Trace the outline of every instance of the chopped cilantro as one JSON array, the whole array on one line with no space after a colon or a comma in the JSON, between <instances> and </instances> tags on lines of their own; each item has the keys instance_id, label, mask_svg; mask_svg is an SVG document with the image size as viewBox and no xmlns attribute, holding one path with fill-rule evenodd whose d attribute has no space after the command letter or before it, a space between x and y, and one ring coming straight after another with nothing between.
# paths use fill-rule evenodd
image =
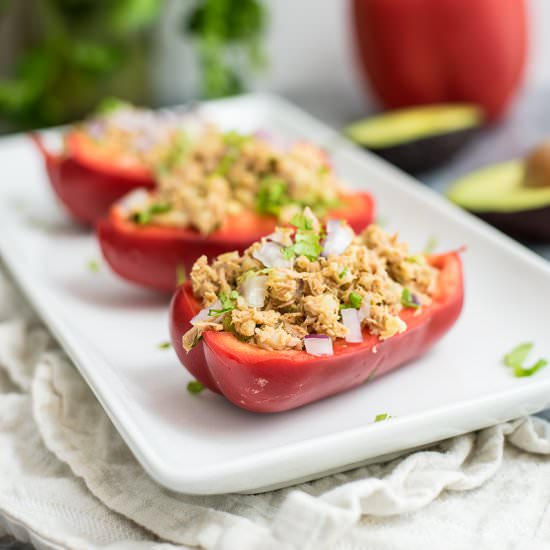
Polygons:
<instances>
[{"instance_id":1,"label":"chopped cilantro","mask_svg":"<svg viewBox=\"0 0 550 550\"><path fill-rule=\"evenodd\" d=\"M88 261L87 266L88 270L94 273L96 273L100 271L101 265L99 261L94 259L92 259Z\"/></svg>"},{"instance_id":2,"label":"chopped cilantro","mask_svg":"<svg viewBox=\"0 0 550 550\"><path fill-rule=\"evenodd\" d=\"M231 169L238 158L239 155L239 151L232 148L223 155L223 156L214 170L213 175L226 176Z\"/></svg>"},{"instance_id":3,"label":"chopped cilantro","mask_svg":"<svg viewBox=\"0 0 550 550\"><path fill-rule=\"evenodd\" d=\"M320 243L319 235L312 231L297 230L295 238L295 243L293 246L295 254L298 256L302 255L311 260L317 260L322 250Z\"/></svg>"},{"instance_id":4,"label":"chopped cilantro","mask_svg":"<svg viewBox=\"0 0 550 550\"><path fill-rule=\"evenodd\" d=\"M172 348L171 347L171 342L167 341L163 341L165 342L162 342L157 345L158 349L164 350Z\"/></svg>"},{"instance_id":5,"label":"chopped cilantro","mask_svg":"<svg viewBox=\"0 0 550 550\"><path fill-rule=\"evenodd\" d=\"M385 228L388 224L388 218L381 216L382 217L378 216L374 221L375 224L382 228Z\"/></svg>"},{"instance_id":6,"label":"chopped cilantro","mask_svg":"<svg viewBox=\"0 0 550 550\"><path fill-rule=\"evenodd\" d=\"M235 147L240 148L247 143L251 141L251 137L249 135L241 134L235 131L230 131L223 134L223 140L226 145L230 147Z\"/></svg>"},{"instance_id":7,"label":"chopped cilantro","mask_svg":"<svg viewBox=\"0 0 550 550\"><path fill-rule=\"evenodd\" d=\"M290 260L295 257L295 255L294 246L290 246L286 247L281 250L281 253L284 259L289 260Z\"/></svg>"},{"instance_id":8,"label":"chopped cilantro","mask_svg":"<svg viewBox=\"0 0 550 550\"><path fill-rule=\"evenodd\" d=\"M300 230L305 231L309 231L313 230L313 223L310 217L306 216L303 214L295 214L292 218L290 223Z\"/></svg>"},{"instance_id":9,"label":"chopped cilantro","mask_svg":"<svg viewBox=\"0 0 550 550\"><path fill-rule=\"evenodd\" d=\"M407 287L403 287L401 298L401 304L405 307L417 309L421 306L415 299L414 295Z\"/></svg>"},{"instance_id":10,"label":"chopped cilantro","mask_svg":"<svg viewBox=\"0 0 550 550\"><path fill-rule=\"evenodd\" d=\"M289 203L290 199L288 195L288 185L286 181L280 178L272 176L267 176L260 181L260 185L256 201L256 205L257 211L261 214L279 215L281 207Z\"/></svg>"},{"instance_id":11,"label":"chopped cilantro","mask_svg":"<svg viewBox=\"0 0 550 550\"><path fill-rule=\"evenodd\" d=\"M527 377L531 376L541 369L548 365L548 360L540 358L533 366L527 368L523 367L517 367L519 366L514 367L514 377Z\"/></svg>"},{"instance_id":12,"label":"chopped cilantro","mask_svg":"<svg viewBox=\"0 0 550 550\"><path fill-rule=\"evenodd\" d=\"M504 356L503 361L506 366L513 367L517 365L522 366L526 360L530 352L535 345L531 342L526 342L528 343L523 343L517 346L512 350Z\"/></svg>"},{"instance_id":13,"label":"chopped cilantro","mask_svg":"<svg viewBox=\"0 0 550 550\"><path fill-rule=\"evenodd\" d=\"M351 307L357 309L361 308L362 300L363 300L362 296L354 292L351 292L349 296L349 302Z\"/></svg>"},{"instance_id":14,"label":"chopped cilantro","mask_svg":"<svg viewBox=\"0 0 550 550\"><path fill-rule=\"evenodd\" d=\"M414 255L406 258L405 257L405 261L416 264L425 264L425 259L423 255Z\"/></svg>"},{"instance_id":15,"label":"chopped cilantro","mask_svg":"<svg viewBox=\"0 0 550 550\"><path fill-rule=\"evenodd\" d=\"M204 389L204 385L200 382L197 380L193 380L188 383L187 388L188 392L192 394L197 394L201 393Z\"/></svg>"},{"instance_id":16,"label":"chopped cilantro","mask_svg":"<svg viewBox=\"0 0 550 550\"><path fill-rule=\"evenodd\" d=\"M203 337L203 335L199 333L200 334L197 334L194 340L191 345L191 346L187 352L188 352L199 344Z\"/></svg>"},{"instance_id":17,"label":"chopped cilantro","mask_svg":"<svg viewBox=\"0 0 550 550\"><path fill-rule=\"evenodd\" d=\"M240 151L243 145L250 140L250 136L242 135L233 131L224 134L224 142L227 147L227 149L214 170L212 175L226 176L240 156Z\"/></svg>"},{"instance_id":18,"label":"chopped cilantro","mask_svg":"<svg viewBox=\"0 0 550 550\"><path fill-rule=\"evenodd\" d=\"M391 416L387 413L380 413L375 416L375 422L378 422L394 418Z\"/></svg>"},{"instance_id":19,"label":"chopped cilantro","mask_svg":"<svg viewBox=\"0 0 550 550\"><path fill-rule=\"evenodd\" d=\"M423 251L426 254L430 254L434 252L438 245L438 238L432 235L428 239Z\"/></svg>"},{"instance_id":20,"label":"chopped cilantro","mask_svg":"<svg viewBox=\"0 0 550 550\"><path fill-rule=\"evenodd\" d=\"M345 267L339 274L339 279L341 279L345 278L349 271L348 267Z\"/></svg>"},{"instance_id":21,"label":"chopped cilantro","mask_svg":"<svg viewBox=\"0 0 550 550\"><path fill-rule=\"evenodd\" d=\"M139 225L145 225L151 222L152 218L156 215L165 213L171 211L171 205L167 203L153 203L144 210L134 213L133 220Z\"/></svg>"},{"instance_id":22,"label":"chopped cilantro","mask_svg":"<svg viewBox=\"0 0 550 550\"><path fill-rule=\"evenodd\" d=\"M548 364L548 360L540 358L532 367L524 367L524 364L530 352L534 346L534 344L530 342L517 345L514 349L504 356L503 361L506 366L513 368L514 376L519 377L526 377L531 376Z\"/></svg>"},{"instance_id":23,"label":"chopped cilantro","mask_svg":"<svg viewBox=\"0 0 550 550\"><path fill-rule=\"evenodd\" d=\"M359 309L361 306L363 298L362 296L354 292L351 292L348 298L348 303L341 303L339 307L340 310L347 309Z\"/></svg>"},{"instance_id":24,"label":"chopped cilantro","mask_svg":"<svg viewBox=\"0 0 550 550\"><path fill-rule=\"evenodd\" d=\"M177 286L180 286L186 282L187 278L185 268L183 264L178 264L176 270L176 278Z\"/></svg>"},{"instance_id":25,"label":"chopped cilantro","mask_svg":"<svg viewBox=\"0 0 550 550\"><path fill-rule=\"evenodd\" d=\"M313 230L313 222L309 217L302 215L295 215L292 219L291 223L297 228L295 236L295 240L294 244L281 250L284 258L289 259L295 256L304 256L313 261L317 260L322 250L319 234Z\"/></svg>"},{"instance_id":26,"label":"chopped cilantro","mask_svg":"<svg viewBox=\"0 0 550 550\"><path fill-rule=\"evenodd\" d=\"M219 298L221 305L221 309L209 309L209 315L221 315L231 311L236 308L236 303L238 296L238 291L234 290L229 293L220 293Z\"/></svg>"},{"instance_id":27,"label":"chopped cilantro","mask_svg":"<svg viewBox=\"0 0 550 550\"><path fill-rule=\"evenodd\" d=\"M103 98L96 107L95 113L101 115L108 115L118 110L125 108L130 108L132 107L131 103L125 101L119 98L112 96L108 96Z\"/></svg>"},{"instance_id":28,"label":"chopped cilantro","mask_svg":"<svg viewBox=\"0 0 550 550\"><path fill-rule=\"evenodd\" d=\"M318 168L318 175L320 178L324 178L325 177L330 173L330 169L329 166L325 165L322 166Z\"/></svg>"},{"instance_id":29,"label":"chopped cilantro","mask_svg":"<svg viewBox=\"0 0 550 550\"><path fill-rule=\"evenodd\" d=\"M155 166L155 172L160 176L164 175L184 160L190 152L192 145L187 133L182 130L181 129L176 136L174 143L163 158L162 161Z\"/></svg>"}]
</instances>

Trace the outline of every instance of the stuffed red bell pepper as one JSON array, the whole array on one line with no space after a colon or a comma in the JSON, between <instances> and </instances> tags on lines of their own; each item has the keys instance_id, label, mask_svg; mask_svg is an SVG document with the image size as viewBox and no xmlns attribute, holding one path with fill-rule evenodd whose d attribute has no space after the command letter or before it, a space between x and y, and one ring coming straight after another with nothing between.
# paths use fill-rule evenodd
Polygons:
<instances>
[{"instance_id":1,"label":"stuffed red bell pepper","mask_svg":"<svg viewBox=\"0 0 550 550\"><path fill-rule=\"evenodd\" d=\"M54 191L74 219L85 224L92 224L105 215L113 203L136 188L151 188L155 187L154 168L167 160L169 155L185 138L182 129L182 116L170 111L153 111L137 108L119 101L115 106L111 102L108 109L101 109L99 113L68 130L63 137L64 146L62 152L54 152L48 148L39 133L31 135L43 156L47 173Z\"/></svg>"},{"instance_id":2,"label":"stuffed red bell pepper","mask_svg":"<svg viewBox=\"0 0 550 550\"><path fill-rule=\"evenodd\" d=\"M241 135L234 132L222 132L214 126L205 125L203 129L181 149L169 168L158 172L157 187L154 191L133 193L112 207L108 217L98 224L98 235L104 257L116 273L130 281L148 287L172 292L177 287L177 273L191 270L195 260L203 253L209 258L234 250L241 252L263 236L274 231L277 223L286 223L306 205L322 217L340 217L346 219L354 229L361 230L372 221L374 213L373 199L366 192L348 192L336 176L324 151L308 143L298 142L283 151L257 135Z\"/></svg>"},{"instance_id":3,"label":"stuffed red bell pepper","mask_svg":"<svg viewBox=\"0 0 550 550\"><path fill-rule=\"evenodd\" d=\"M180 360L191 374L206 387L223 395L237 406L256 412L276 412L291 409L351 388L383 374L423 354L449 330L460 314L463 301L462 261L456 252L432 256L410 254L406 245L373 224L357 237L346 223L332 220L324 227L307 211L294 220L295 228L282 228L251 246L242 256L236 252L222 255L209 264L204 256L196 262L187 281L178 290L172 299L170 320L171 340Z\"/></svg>"}]
</instances>

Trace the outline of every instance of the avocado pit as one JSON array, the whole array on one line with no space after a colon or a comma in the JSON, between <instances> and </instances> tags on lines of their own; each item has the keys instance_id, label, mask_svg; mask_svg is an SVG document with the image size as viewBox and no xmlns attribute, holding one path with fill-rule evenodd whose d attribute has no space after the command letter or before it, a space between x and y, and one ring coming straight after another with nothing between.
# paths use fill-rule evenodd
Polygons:
<instances>
[{"instance_id":1,"label":"avocado pit","mask_svg":"<svg viewBox=\"0 0 550 550\"><path fill-rule=\"evenodd\" d=\"M537 188L550 186L550 140L547 140L531 151L531 153L526 157L525 164L525 171L523 180L523 184L527 187Z\"/></svg>"}]
</instances>

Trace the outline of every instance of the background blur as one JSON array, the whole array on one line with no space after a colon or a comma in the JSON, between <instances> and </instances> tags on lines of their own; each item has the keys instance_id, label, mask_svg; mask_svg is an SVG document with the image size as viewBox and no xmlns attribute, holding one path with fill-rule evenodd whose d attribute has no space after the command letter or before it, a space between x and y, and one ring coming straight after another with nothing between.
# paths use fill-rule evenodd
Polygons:
<instances>
[{"instance_id":1,"label":"background blur","mask_svg":"<svg viewBox=\"0 0 550 550\"><path fill-rule=\"evenodd\" d=\"M282 93L330 123L340 125L374 109L374 105L362 88L354 60L348 2L341 0L206 0L122 0L115 2L103 0L0 0L0 131L54 124L80 116L104 93L121 95L140 103L164 105L199 97L223 95L244 90L266 90ZM531 47L525 87L532 89L550 85L550 66L547 53L550 49L550 2L546 0L529 0ZM217 10L229 9L233 36L220 36L214 18L205 17L205 5L215 15ZM21 54L40 37L40 46L25 57Z\"/></svg>"}]
</instances>

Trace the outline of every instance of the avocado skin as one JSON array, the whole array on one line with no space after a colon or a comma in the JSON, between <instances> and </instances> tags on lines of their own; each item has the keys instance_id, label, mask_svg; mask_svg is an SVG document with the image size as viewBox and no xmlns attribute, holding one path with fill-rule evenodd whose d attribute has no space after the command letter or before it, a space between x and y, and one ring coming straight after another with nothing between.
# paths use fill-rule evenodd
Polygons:
<instances>
[{"instance_id":1,"label":"avocado skin","mask_svg":"<svg viewBox=\"0 0 550 550\"><path fill-rule=\"evenodd\" d=\"M471 212L480 218L516 239L537 242L550 242L550 205L541 208L509 212Z\"/></svg>"},{"instance_id":2,"label":"avocado skin","mask_svg":"<svg viewBox=\"0 0 550 550\"><path fill-rule=\"evenodd\" d=\"M416 174L434 169L449 161L453 157L470 141L479 134L480 127L470 127L436 135L421 138L397 145L378 148L364 147L397 167L410 174Z\"/></svg>"}]
</instances>

